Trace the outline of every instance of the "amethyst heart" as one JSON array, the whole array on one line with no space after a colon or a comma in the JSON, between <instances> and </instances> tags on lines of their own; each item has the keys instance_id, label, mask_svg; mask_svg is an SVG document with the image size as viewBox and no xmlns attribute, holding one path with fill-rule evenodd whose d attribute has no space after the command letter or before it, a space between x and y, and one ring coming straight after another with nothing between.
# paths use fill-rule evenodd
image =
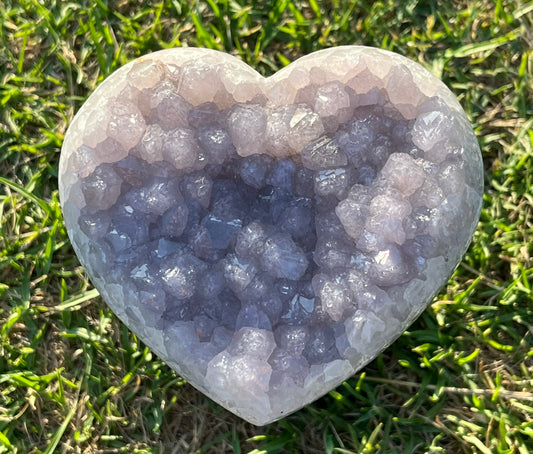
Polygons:
<instances>
[{"instance_id":1,"label":"amethyst heart","mask_svg":"<svg viewBox=\"0 0 533 454\"><path fill-rule=\"evenodd\" d=\"M190 383L226 408L254 424L266 424L287 415L328 392L373 359L413 322L451 275L467 247L477 223L482 200L483 176L480 150L465 113L447 87L419 65L397 54L372 48L349 46L315 52L266 79L235 58L213 50L185 48L157 52L133 61L115 72L93 93L75 117L65 137L60 162L60 194L68 232L78 256L94 284L111 308L144 342Z\"/></svg>"}]
</instances>

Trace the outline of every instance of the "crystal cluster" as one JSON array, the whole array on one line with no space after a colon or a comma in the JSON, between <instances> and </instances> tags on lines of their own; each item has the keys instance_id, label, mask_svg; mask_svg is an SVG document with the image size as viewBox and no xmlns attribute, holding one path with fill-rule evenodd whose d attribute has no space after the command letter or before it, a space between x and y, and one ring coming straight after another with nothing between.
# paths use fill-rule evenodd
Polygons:
<instances>
[{"instance_id":1,"label":"crystal cluster","mask_svg":"<svg viewBox=\"0 0 533 454\"><path fill-rule=\"evenodd\" d=\"M213 399L253 423L264 424L284 416L329 391L377 355L411 323L450 276L468 244L479 216L482 190L482 168L478 145L465 115L449 90L420 66L395 54L364 47L342 47L311 54L266 80L233 57L205 49L176 49L148 55L123 67L103 83L80 110L66 136L60 163L60 191L67 227L74 246L92 281L119 317L176 370Z\"/></svg>"}]
</instances>

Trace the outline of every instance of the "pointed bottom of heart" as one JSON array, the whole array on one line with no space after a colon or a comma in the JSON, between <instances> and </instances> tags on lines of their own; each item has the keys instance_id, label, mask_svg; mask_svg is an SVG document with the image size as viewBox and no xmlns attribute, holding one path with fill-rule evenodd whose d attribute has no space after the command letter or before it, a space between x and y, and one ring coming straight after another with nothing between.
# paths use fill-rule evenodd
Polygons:
<instances>
[{"instance_id":1,"label":"pointed bottom of heart","mask_svg":"<svg viewBox=\"0 0 533 454\"><path fill-rule=\"evenodd\" d=\"M148 326L144 315L135 307L124 308L122 302L136 296L127 294L127 286L102 284L100 292L111 307L146 344L180 375L187 379L194 387L228 410L255 425L266 425L294 412L324 395L350 377L373 359L399 336L418 316L425 307L413 303L422 298L428 301L445 282L448 266L443 257L430 259L423 275L402 287L402 298L393 300L382 295L376 311L359 310L342 322L334 323L332 329L339 334L329 346L332 360L314 364L297 353L300 337L312 335L317 339L315 347L319 349L326 345L324 334L304 326L294 326L277 335L279 348L271 331L254 327L243 327L232 334L222 327L216 327L208 342L200 342L197 330L199 326L192 322L175 322L165 330ZM329 327L324 327L326 333Z\"/></svg>"}]
</instances>

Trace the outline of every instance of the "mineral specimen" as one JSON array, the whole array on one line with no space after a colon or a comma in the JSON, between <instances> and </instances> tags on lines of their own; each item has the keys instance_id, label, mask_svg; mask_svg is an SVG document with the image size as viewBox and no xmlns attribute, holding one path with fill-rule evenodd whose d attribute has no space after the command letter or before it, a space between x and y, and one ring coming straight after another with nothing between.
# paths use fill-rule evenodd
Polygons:
<instances>
[{"instance_id":1,"label":"mineral specimen","mask_svg":"<svg viewBox=\"0 0 533 454\"><path fill-rule=\"evenodd\" d=\"M323 395L368 363L407 328L451 275L470 241L479 215L483 191L482 164L478 144L464 112L450 91L426 70L404 57L378 49L352 46L325 50L306 56L266 79L235 58L212 50L185 48L157 52L129 63L103 82L76 115L65 137L60 164L60 193L65 220L72 243L90 278L115 313L168 364L215 401L254 424L266 424L287 415Z\"/></svg>"}]
</instances>

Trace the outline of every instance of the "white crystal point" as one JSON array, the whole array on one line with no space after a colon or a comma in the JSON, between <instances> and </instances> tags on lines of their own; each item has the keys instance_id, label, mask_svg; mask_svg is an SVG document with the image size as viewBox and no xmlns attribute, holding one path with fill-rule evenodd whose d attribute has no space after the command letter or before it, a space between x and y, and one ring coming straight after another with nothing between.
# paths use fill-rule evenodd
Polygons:
<instances>
[{"instance_id":1,"label":"white crystal point","mask_svg":"<svg viewBox=\"0 0 533 454\"><path fill-rule=\"evenodd\" d=\"M480 149L466 115L449 89L420 65L391 52L357 45L323 50L303 57L267 79L231 55L205 49L185 48L160 51L135 60L107 78L80 109L66 134L60 161L59 187L65 221L74 249L96 288L123 322L175 370L212 399L253 424L263 425L288 415L330 391L378 355L414 321L453 272L470 241L480 213L483 189L483 173Z\"/></svg>"}]
</instances>

